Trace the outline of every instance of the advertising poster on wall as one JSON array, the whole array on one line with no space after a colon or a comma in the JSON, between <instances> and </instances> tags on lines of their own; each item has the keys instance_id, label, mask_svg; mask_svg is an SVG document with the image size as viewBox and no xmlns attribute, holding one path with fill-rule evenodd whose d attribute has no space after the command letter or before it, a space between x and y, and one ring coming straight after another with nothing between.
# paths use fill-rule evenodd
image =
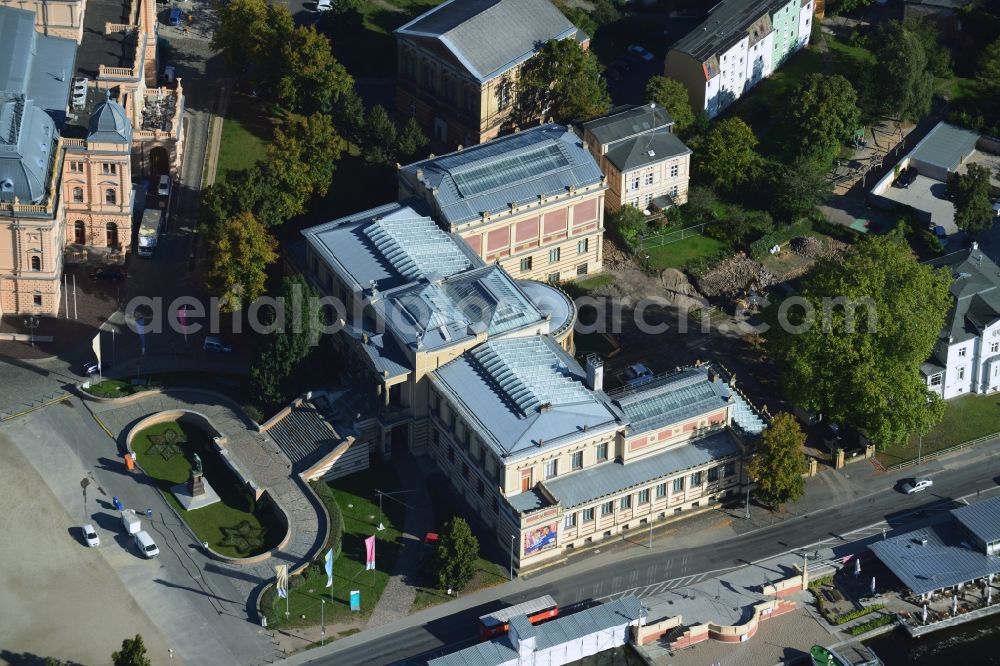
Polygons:
<instances>
[{"instance_id":1,"label":"advertising poster on wall","mask_svg":"<svg viewBox=\"0 0 1000 666\"><path fill-rule=\"evenodd\" d=\"M557 533L557 521L552 523L535 527L525 534L524 539L524 556L530 556L552 547L556 547Z\"/></svg>"}]
</instances>

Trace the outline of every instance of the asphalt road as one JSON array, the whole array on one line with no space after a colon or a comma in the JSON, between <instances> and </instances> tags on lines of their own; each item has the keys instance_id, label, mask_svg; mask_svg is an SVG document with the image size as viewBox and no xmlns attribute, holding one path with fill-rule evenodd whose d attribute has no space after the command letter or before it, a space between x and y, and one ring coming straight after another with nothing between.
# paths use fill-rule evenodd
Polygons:
<instances>
[{"instance_id":1,"label":"asphalt road","mask_svg":"<svg viewBox=\"0 0 1000 666\"><path fill-rule=\"evenodd\" d=\"M833 507L790 519L735 538L704 546L636 556L623 561L620 566L592 565L585 559L530 579L513 594L508 593L519 581L497 588L500 597L494 601L406 630L367 636L368 632L340 641L344 647L312 659L302 659L297 663L320 664L358 664L421 663L430 655L449 652L473 641L476 618L489 611L550 593L564 607L636 590L640 595L643 587L679 577L731 569L830 539L840 539L843 534L885 520L891 529L920 518L925 510L930 512L955 498L996 486L999 468L985 456L980 456L981 461L971 460L962 464L946 461L933 463L921 469L921 474L929 473L935 481L932 490L912 496L903 495L894 487L903 474L881 476L870 494L857 498L848 506Z\"/></svg>"}]
</instances>

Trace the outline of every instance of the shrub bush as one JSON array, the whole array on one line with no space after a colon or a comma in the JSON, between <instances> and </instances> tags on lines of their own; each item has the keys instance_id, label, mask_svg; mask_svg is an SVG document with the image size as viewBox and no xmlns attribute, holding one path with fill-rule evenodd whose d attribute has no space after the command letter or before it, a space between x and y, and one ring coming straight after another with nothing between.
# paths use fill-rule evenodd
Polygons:
<instances>
[{"instance_id":1,"label":"shrub bush","mask_svg":"<svg viewBox=\"0 0 1000 666\"><path fill-rule=\"evenodd\" d=\"M883 615L867 622L857 625L848 629L846 632L853 636L857 636L877 628L893 623L895 619L894 615Z\"/></svg>"},{"instance_id":2,"label":"shrub bush","mask_svg":"<svg viewBox=\"0 0 1000 666\"><path fill-rule=\"evenodd\" d=\"M750 253L753 258L758 260L767 256L773 246L782 244L797 236L800 236L812 230L812 222L808 219L803 219L786 227L774 231L764 236L750 244Z\"/></svg>"},{"instance_id":3,"label":"shrub bush","mask_svg":"<svg viewBox=\"0 0 1000 666\"><path fill-rule=\"evenodd\" d=\"M609 216L610 227L621 239L631 247L633 247L640 236L648 230L648 225L644 213L633 206L627 205L622 207L619 211Z\"/></svg>"},{"instance_id":4,"label":"shrub bush","mask_svg":"<svg viewBox=\"0 0 1000 666\"><path fill-rule=\"evenodd\" d=\"M809 589L812 589L820 587L824 585L831 584L833 583L834 577L832 575L823 577L810 581L808 585Z\"/></svg>"},{"instance_id":5,"label":"shrub bush","mask_svg":"<svg viewBox=\"0 0 1000 666\"><path fill-rule=\"evenodd\" d=\"M877 611L885 607L883 604L874 604L874 605L845 613L839 615L834 618L833 624L837 625L841 625L853 620Z\"/></svg>"}]
</instances>

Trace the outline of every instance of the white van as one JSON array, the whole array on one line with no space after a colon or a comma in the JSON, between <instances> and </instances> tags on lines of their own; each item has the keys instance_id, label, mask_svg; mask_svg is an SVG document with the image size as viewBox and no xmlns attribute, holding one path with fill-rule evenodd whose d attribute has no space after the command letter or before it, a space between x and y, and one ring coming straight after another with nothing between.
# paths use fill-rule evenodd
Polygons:
<instances>
[{"instance_id":1,"label":"white van","mask_svg":"<svg viewBox=\"0 0 1000 666\"><path fill-rule=\"evenodd\" d=\"M146 531L140 531L134 535L135 544L144 557L149 558L157 557L159 554L159 550L155 543Z\"/></svg>"},{"instance_id":2,"label":"white van","mask_svg":"<svg viewBox=\"0 0 1000 666\"><path fill-rule=\"evenodd\" d=\"M328 11L332 9L332 5L331 0L318 0L317 5L317 11L321 12Z\"/></svg>"}]
</instances>

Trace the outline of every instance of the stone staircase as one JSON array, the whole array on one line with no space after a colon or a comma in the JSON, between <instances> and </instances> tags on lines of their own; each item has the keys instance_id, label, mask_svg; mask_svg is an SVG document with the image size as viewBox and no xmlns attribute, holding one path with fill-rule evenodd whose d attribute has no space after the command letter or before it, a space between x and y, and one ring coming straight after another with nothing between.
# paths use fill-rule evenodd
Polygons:
<instances>
[{"instance_id":1,"label":"stone staircase","mask_svg":"<svg viewBox=\"0 0 1000 666\"><path fill-rule=\"evenodd\" d=\"M268 427L267 434L285 454L294 466L306 459L310 459L329 451L342 439L312 402L305 401L300 404L293 406L283 418Z\"/></svg>"}]
</instances>

